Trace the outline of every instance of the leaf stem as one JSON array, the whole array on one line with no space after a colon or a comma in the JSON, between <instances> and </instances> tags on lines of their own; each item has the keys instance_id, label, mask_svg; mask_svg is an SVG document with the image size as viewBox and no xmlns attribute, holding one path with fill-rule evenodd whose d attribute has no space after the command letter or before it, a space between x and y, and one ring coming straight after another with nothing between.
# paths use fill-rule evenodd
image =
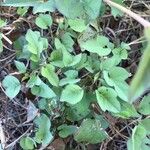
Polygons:
<instances>
[{"instance_id":1,"label":"leaf stem","mask_svg":"<svg viewBox=\"0 0 150 150\"><path fill-rule=\"evenodd\" d=\"M102 0L110 6L112 6L116 8L125 13L137 21L146 28L150 28L150 22L146 20L137 14L126 8L110 0Z\"/></svg>"}]
</instances>

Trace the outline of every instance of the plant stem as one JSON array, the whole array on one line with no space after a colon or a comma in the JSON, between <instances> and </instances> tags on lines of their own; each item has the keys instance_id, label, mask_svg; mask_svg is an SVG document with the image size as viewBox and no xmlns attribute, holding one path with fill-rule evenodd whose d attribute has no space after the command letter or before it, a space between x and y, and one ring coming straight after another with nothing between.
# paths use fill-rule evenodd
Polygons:
<instances>
[{"instance_id":1,"label":"plant stem","mask_svg":"<svg viewBox=\"0 0 150 150\"><path fill-rule=\"evenodd\" d=\"M137 14L126 8L110 0L102 0L110 6L112 6L116 8L125 13L137 21L146 28L150 28L150 22L144 19Z\"/></svg>"}]
</instances>

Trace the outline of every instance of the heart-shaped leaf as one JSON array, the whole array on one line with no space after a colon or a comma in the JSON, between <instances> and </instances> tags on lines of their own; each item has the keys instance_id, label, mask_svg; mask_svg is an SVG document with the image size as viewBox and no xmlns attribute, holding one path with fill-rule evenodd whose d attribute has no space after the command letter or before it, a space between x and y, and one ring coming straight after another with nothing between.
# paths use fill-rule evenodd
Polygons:
<instances>
[{"instance_id":1,"label":"heart-shaped leaf","mask_svg":"<svg viewBox=\"0 0 150 150\"><path fill-rule=\"evenodd\" d=\"M89 51L89 52L98 54L100 56L105 56L109 54L110 54L111 50L108 45L109 41L108 38L107 38L103 36L97 36L97 38L90 39L85 42L80 43L81 48L83 48L85 50Z\"/></svg>"},{"instance_id":2,"label":"heart-shaped leaf","mask_svg":"<svg viewBox=\"0 0 150 150\"><path fill-rule=\"evenodd\" d=\"M100 87L97 91L96 89L96 95L98 103L103 111L107 111L106 110L116 113L118 113L121 109L121 107L119 101L117 99L117 93L111 88L104 87Z\"/></svg>"},{"instance_id":3,"label":"heart-shaped leaf","mask_svg":"<svg viewBox=\"0 0 150 150\"><path fill-rule=\"evenodd\" d=\"M55 67L50 64L45 65L47 66L42 67L41 73L43 77L46 77L51 84L55 86L58 86L59 80L58 76L55 72Z\"/></svg>"},{"instance_id":4,"label":"heart-shaped leaf","mask_svg":"<svg viewBox=\"0 0 150 150\"><path fill-rule=\"evenodd\" d=\"M69 86L68 84L62 92L61 96L60 101L64 102L68 102L68 103L72 104L72 105L77 103L80 102L83 97L84 93L83 89L77 85L73 84L70 84Z\"/></svg>"},{"instance_id":5,"label":"heart-shaped leaf","mask_svg":"<svg viewBox=\"0 0 150 150\"><path fill-rule=\"evenodd\" d=\"M15 97L19 92L21 88L21 85L19 81L16 77L9 75L5 77L2 83L2 84L6 90L7 91L5 91L7 96L11 99Z\"/></svg>"},{"instance_id":6,"label":"heart-shaped leaf","mask_svg":"<svg viewBox=\"0 0 150 150\"><path fill-rule=\"evenodd\" d=\"M49 28L52 24L52 19L50 15L46 14L39 14L39 16L37 17L35 22L37 26L41 28L42 29L48 29L48 26Z\"/></svg>"}]
</instances>

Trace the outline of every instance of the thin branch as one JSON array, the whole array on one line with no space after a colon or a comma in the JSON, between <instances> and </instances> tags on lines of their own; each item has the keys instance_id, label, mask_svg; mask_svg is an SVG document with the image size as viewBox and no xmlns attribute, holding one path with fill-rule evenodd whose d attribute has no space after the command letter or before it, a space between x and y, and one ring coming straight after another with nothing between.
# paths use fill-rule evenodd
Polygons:
<instances>
[{"instance_id":1,"label":"thin branch","mask_svg":"<svg viewBox=\"0 0 150 150\"><path fill-rule=\"evenodd\" d=\"M112 6L116 8L125 13L137 21L146 28L150 28L150 22L144 19L137 14L126 8L110 0L102 0L105 2L110 6Z\"/></svg>"},{"instance_id":2,"label":"thin branch","mask_svg":"<svg viewBox=\"0 0 150 150\"><path fill-rule=\"evenodd\" d=\"M6 36L2 33L2 37L11 45L12 45L12 41Z\"/></svg>"}]
</instances>

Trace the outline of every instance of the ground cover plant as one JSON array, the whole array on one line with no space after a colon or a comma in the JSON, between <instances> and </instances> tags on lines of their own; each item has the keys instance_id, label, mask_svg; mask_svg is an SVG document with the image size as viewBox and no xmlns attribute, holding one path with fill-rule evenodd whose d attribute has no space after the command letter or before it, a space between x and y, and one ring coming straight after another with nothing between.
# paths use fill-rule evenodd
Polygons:
<instances>
[{"instance_id":1,"label":"ground cover plant","mask_svg":"<svg viewBox=\"0 0 150 150\"><path fill-rule=\"evenodd\" d=\"M37 149L64 150L96 150L98 149L103 150L107 149L116 150L150 150L150 97L149 93L150 83L150 24L148 20L150 19L150 1L136 2L138 1L107 0L7 0L0 2L0 66L0 142L0 149L11 149L16 150L20 149L29 150ZM141 16L147 17L144 20Z\"/></svg>"}]
</instances>

